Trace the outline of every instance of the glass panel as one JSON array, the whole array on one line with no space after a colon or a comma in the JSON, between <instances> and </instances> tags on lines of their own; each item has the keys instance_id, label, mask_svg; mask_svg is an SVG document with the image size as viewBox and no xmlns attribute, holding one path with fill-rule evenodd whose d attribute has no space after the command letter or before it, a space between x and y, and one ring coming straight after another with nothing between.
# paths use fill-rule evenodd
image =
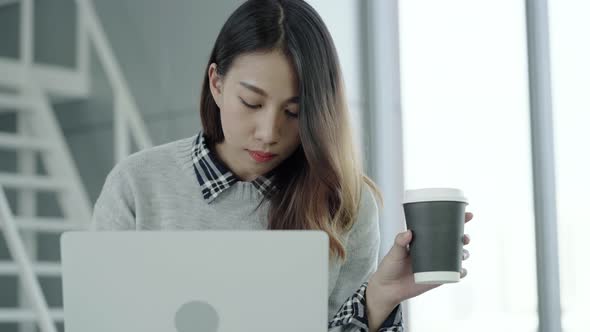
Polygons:
<instances>
[{"instance_id":1,"label":"glass panel","mask_svg":"<svg viewBox=\"0 0 590 332\"><path fill-rule=\"evenodd\" d=\"M443 286L409 301L409 328L411 332L452 331L536 331L537 324L533 197L532 193L524 2L508 0L492 1L455 0L445 1L409 0L400 2L400 20L401 82L404 134L405 188L436 187L457 187L463 189L470 201L468 209L476 214L473 223L467 225L466 231L474 240L468 247L472 257L465 263L469 276L458 284Z\"/></svg>"},{"instance_id":2,"label":"glass panel","mask_svg":"<svg viewBox=\"0 0 590 332\"><path fill-rule=\"evenodd\" d=\"M587 254L590 250L590 243L585 236L590 230L590 209L587 201L590 196L590 133L588 129L590 124L590 42L587 35L590 30L590 3L586 1L559 0L549 1L551 50L552 64L556 169L558 216L558 231L559 235L562 302L562 323L564 332L587 331L590 321L587 311L590 294L590 271Z\"/></svg>"}]
</instances>

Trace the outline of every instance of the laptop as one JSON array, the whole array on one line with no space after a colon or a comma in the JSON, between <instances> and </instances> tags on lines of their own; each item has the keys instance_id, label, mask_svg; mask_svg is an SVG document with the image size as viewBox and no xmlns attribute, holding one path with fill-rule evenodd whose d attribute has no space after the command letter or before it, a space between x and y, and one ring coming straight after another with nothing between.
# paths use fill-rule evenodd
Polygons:
<instances>
[{"instance_id":1,"label":"laptop","mask_svg":"<svg viewBox=\"0 0 590 332\"><path fill-rule=\"evenodd\" d=\"M277 332L326 331L328 322L328 266L329 244L327 234L319 231L151 231L89 232L65 232L61 238L65 332L231 332L240 331Z\"/></svg>"}]
</instances>

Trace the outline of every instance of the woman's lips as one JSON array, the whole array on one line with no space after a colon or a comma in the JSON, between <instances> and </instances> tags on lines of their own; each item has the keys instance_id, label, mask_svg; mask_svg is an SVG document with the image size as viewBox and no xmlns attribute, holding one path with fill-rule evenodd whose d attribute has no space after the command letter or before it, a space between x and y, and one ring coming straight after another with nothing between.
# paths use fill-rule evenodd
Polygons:
<instances>
[{"instance_id":1,"label":"woman's lips","mask_svg":"<svg viewBox=\"0 0 590 332\"><path fill-rule=\"evenodd\" d=\"M275 158L276 154L261 152L263 151L252 151L248 150L249 153L252 159L253 159L257 162L262 163L268 162Z\"/></svg>"}]
</instances>

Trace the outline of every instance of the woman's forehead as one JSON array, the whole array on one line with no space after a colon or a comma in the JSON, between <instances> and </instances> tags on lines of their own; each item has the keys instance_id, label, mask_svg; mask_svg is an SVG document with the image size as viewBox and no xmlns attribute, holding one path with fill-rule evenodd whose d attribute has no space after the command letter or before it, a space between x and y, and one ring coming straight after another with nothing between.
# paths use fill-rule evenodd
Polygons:
<instances>
[{"instance_id":1,"label":"woman's forehead","mask_svg":"<svg viewBox=\"0 0 590 332\"><path fill-rule=\"evenodd\" d=\"M274 51L273 52L257 53L250 53L242 55L236 58L229 71L227 77L236 86L243 86L242 82L255 86L265 91L271 96L277 94L281 95L286 94L290 97L297 94L298 87L297 76L288 58L282 52Z\"/></svg>"}]
</instances>

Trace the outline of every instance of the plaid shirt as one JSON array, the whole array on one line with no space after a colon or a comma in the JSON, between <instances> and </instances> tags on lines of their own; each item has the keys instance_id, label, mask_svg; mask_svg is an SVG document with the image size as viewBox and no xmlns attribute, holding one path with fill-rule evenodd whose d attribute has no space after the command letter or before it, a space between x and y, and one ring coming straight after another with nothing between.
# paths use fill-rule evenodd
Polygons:
<instances>
[{"instance_id":1,"label":"plaid shirt","mask_svg":"<svg viewBox=\"0 0 590 332\"><path fill-rule=\"evenodd\" d=\"M207 203L211 203L224 191L240 180L224 165L219 161L215 155L207 145L206 139L202 132L199 132L194 143L192 154L194 168L203 196ZM364 282L359 289L346 300L330 322L328 327L330 332L365 332L369 331L368 324L368 319L366 313L366 302L365 295L368 282ZM382 325L378 332L403 332L402 312L400 306L397 306ZM251 182L262 195L267 196L272 193L275 188L272 183L272 173L270 173L259 177Z\"/></svg>"},{"instance_id":2,"label":"plaid shirt","mask_svg":"<svg viewBox=\"0 0 590 332\"><path fill-rule=\"evenodd\" d=\"M366 314L366 291L368 283L364 282L361 286L355 293L344 302L338 311L329 323L329 332L369 332L368 322L368 318ZM378 332L404 332L401 306L399 304L390 314L378 330Z\"/></svg>"},{"instance_id":3,"label":"plaid shirt","mask_svg":"<svg viewBox=\"0 0 590 332\"><path fill-rule=\"evenodd\" d=\"M206 142L204 135L200 132L197 137L193 146L192 156L194 169L204 198L207 203L214 201L222 192L229 188L240 180L225 165L216 158L215 154L211 151ZM262 195L267 196L275 189L272 183L272 173L270 173L259 177L251 182L254 186Z\"/></svg>"}]
</instances>

